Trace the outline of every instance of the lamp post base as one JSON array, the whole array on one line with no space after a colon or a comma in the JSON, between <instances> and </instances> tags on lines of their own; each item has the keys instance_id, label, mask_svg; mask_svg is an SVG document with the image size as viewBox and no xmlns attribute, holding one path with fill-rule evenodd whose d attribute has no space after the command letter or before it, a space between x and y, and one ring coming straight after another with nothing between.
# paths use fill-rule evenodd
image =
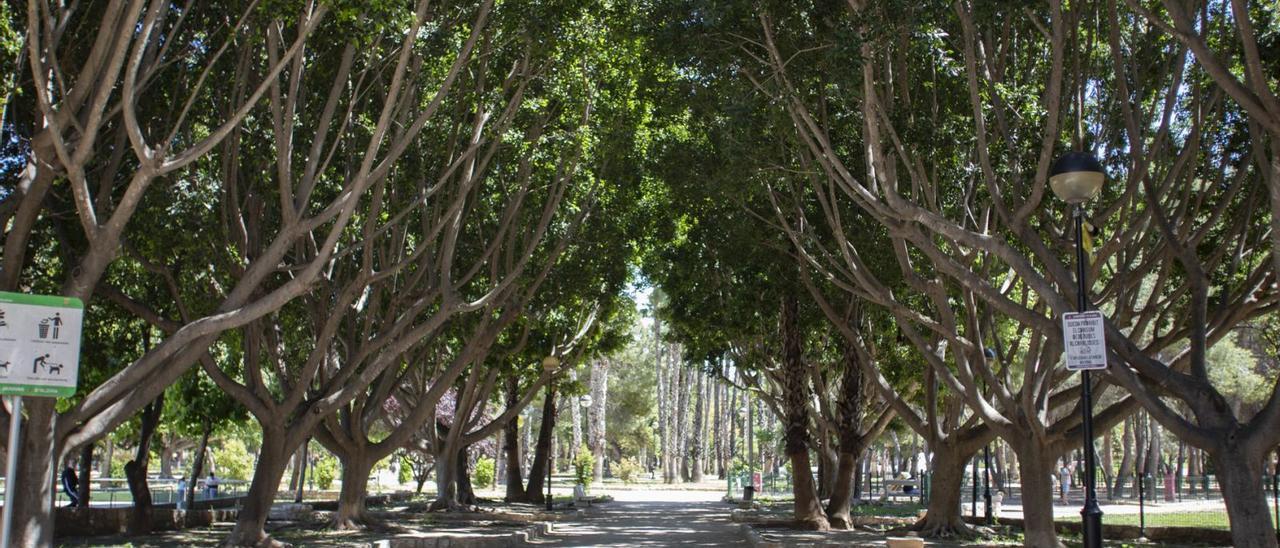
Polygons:
<instances>
[{"instance_id":1,"label":"lamp post base","mask_svg":"<svg viewBox=\"0 0 1280 548\"><path fill-rule=\"evenodd\" d=\"M1094 498L1087 499L1084 507L1081 511L1082 519L1082 528L1083 544L1085 548L1101 548L1103 536L1102 533L1102 519L1103 513Z\"/></svg>"}]
</instances>

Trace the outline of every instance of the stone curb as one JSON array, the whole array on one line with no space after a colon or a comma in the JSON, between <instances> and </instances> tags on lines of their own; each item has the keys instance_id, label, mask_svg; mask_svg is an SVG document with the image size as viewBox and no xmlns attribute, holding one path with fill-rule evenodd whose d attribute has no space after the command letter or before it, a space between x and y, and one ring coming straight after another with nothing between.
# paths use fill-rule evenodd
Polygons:
<instances>
[{"instance_id":1,"label":"stone curb","mask_svg":"<svg viewBox=\"0 0 1280 548\"><path fill-rule=\"evenodd\" d=\"M523 546L531 541L543 538L552 530L551 523L537 522L528 525L522 529L507 535L496 537L472 538L449 536L425 537L414 537L406 536L380 540L369 544L369 548L505 548Z\"/></svg>"}]
</instances>

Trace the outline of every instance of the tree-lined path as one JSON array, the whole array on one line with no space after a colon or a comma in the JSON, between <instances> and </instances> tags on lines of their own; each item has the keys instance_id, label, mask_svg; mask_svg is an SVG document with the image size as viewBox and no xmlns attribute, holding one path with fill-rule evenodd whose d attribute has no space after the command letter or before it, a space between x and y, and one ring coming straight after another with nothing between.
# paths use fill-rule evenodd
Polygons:
<instances>
[{"instance_id":1,"label":"tree-lined path","mask_svg":"<svg viewBox=\"0 0 1280 548\"><path fill-rule=\"evenodd\" d=\"M548 490L690 489L760 482L769 515L820 541L848 538L863 515L886 519L928 538L980 542L1004 536L1033 547L1065 547L1057 506L1085 506L1086 546L1120 534L1124 506L1195 503L1177 518L1240 547L1279 548L1280 457L1280 11L1275 0L921 1L494 0L28 0L0 3L0 395L0 445L9 445L5 485L14 546L50 546L82 524L141 538L160 528L189 526L233 547L381 534L388 512L442 536L441 522L541 506ZM632 545L739 541L724 519L733 506L664 492L649 500L631 492L547 542ZM67 360L39 349L50 340L11 307L35 295L84 304L79 353ZM980 480L997 517L1002 500L1023 519L999 532L971 526ZM243 488L228 527L206 527L212 507ZM58 338L78 331L52 311L35 320ZM78 385L56 398L46 385L75 371Z\"/></svg>"}]
</instances>

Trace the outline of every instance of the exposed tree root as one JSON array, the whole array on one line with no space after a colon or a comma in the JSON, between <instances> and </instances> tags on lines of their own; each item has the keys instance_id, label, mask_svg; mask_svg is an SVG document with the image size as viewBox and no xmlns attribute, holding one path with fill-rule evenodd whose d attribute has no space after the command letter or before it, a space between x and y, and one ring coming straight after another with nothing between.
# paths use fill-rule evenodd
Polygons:
<instances>
[{"instance_id":1,"label":"exposed tree root","mask_svg":"<svg viewBox=\"0 0 1280 548\"><path fill-rule=\"evenodd\" d=\"M477 512L479 508L473 505L463 504L455 500L441 499L435 499L427 510L431 512Z\"/></svg>"},{"instance_id":2,"label":"exposed tree root","mask_svg":"<svg viewBox=\"0 0 1280 548\"><path fill-rule=\"evenodd\" d=\"M829 524L832 529L848 530L854 528L853 520L848 512L833 514L828 517Z\"/></svg>"},{"instance_id":3,"label":"exposed tree root","mask_svg":"<svg viewBox=\"0 0 1280 548\"><path fill-rule=\"evenodd\" d=\"M382 528L385 525L382 521L374 517L365 510L354 515L341 518L335 515L334 519L330 522L329 527L335 530L353 530L376 529Z\"/></svg>"},{"instance_id":4,"label":"exposed tree root","mask_svg":"<svg viewBox=\"0 0 1280 548\"><path fill-rule=\"evenodd\" d=\"M795 520L796 529L816 531L827 531L831 529L830 524L825 517L820 516L816 517Z\"/></svg>"},{"instance_id":5,"label":"exposed tree root","mask_svg":"<svg viewBox=\"0 0 1280 548\"><path fill-rule=\"evenodd\" d=\"M908 530L919 532L921 537L932 538L949 538L972 539L978 537L978 533L959 518L932 519L927 515L908 528Z\"/></svg>"}]
</instances>

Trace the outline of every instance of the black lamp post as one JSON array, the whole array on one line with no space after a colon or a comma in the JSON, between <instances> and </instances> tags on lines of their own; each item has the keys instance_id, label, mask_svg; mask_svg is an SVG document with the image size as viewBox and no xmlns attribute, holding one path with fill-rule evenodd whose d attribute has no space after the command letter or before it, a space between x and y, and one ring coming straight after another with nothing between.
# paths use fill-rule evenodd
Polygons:
<instances>
[{"instance_id":1,"label":"black lamp post","mask_svg":"<svg viewBox=\"0 0 1280 548\"><path fill-rule=\"evenodd\" d=\"M983 446L984 472L984 497L985 505L984 522L989 526L993 524L992 507L992 500L990 487L991 479L990 442ZM989 360L997 358L996 352L991 348L984 348L984 356Z\"/></svg>"},{"instance_id":2,"label":"black lamp post","mask_svg":"<svg viewBox=\"0 0 1280 548\"><path fill-rule=\"evenodd\" d=\"M555 463L553 454L552 447L548 447L547 456L547 483L546 510L550 511L553 510L552 482L552 476ZM560 365L560 360L554 356L548 356L542 360L542 367L546 373L553 375ZM553 397L553 402L551 406L551 414L548 418L548 427L554 432L556 411ZM547 390L551 390L550 385Z\"/></svg>"},{"instance_id":3,"label":"black lamp post","mask_svg":"<svg viewBox=\"0 0 1280 548\"><path fill-rule=\"evenodd\" d=\"M1071 205L1074 224L1077 270L1077 310L1084 313L1088 306L1086 277L1087 273L1083 243L1083 212L1082 203L1096 196L1106 177L1099 161L1089 153L1076 151L1064 155L1053 164L1049 181L1052 191L1061 199ZM1083 539L1085 548L1098 548L1102 546L1102 512L1097 502L1095 486L1096 468L1093 448L1092 402L1090 372L1085 369L1082 373L1082 399L1085 477L1085 502L1081 511L1083 526Z\"/></svg>"}]
</instances>

